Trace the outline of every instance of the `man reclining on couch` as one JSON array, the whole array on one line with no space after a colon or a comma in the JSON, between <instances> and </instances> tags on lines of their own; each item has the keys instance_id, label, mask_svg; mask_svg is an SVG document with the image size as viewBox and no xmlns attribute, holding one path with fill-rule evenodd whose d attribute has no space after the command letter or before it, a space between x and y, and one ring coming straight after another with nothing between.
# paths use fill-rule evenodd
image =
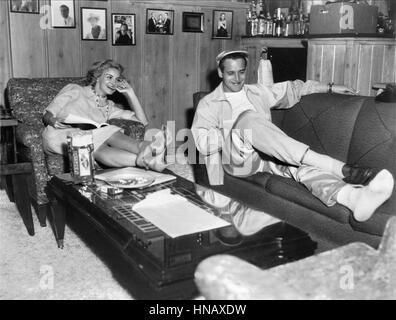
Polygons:
<instances>
[{"instance_id":1,"label":"man reclining on couch","mask_svg":"<svg viewBox=\"0 0 396 320\"><path fill-rule=\"evenodd\" d=\"M230 176L245 177L264 171L292 178L306 186L313 194L329 207L337 203L345 206L351 210L355 219L359 221L368 220L379 206L391 196L394 183L393 175L387 170L382 170L376 176L372 169L351 166L325 155L312 151L309 146L288 136L271 122L270 108L290 108L299 101L302 95L320 92L354 93L344 86L328 86L315 81L303 82L299 80L277 83L271 86L253 85L245 85L245 78L248 59L248 53L242 50L222 51L216 58L218 73L223 82L213 92L203 98L198 105L193 122L192 131L198 151L204 155L210 184L223 184L224 169ZM257 151L280 160L283 164L263 159Z\"/></svg>"}]
</instances>

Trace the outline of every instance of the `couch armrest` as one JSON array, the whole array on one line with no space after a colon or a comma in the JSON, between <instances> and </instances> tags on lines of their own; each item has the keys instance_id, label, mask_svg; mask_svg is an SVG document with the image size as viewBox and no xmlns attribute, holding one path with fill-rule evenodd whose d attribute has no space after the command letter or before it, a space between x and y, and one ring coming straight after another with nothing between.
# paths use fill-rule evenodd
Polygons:
<instances>
[{"instance_id":1,"label":"couch armrest","mask_svg":"<svg viewBox=\"0 0 396 320\"><path fill-rule=\"evenodd\" d=\"M107 122L109 122L109 124L117 126L123 129L125 134L135 139L139 140L143 140L144 138L145 130L145 126L141 123L137 121L124 119L111 119Z\"/></svg>"},{"instance_id":2,"label":"couch armrest","mask_svg":"<svg viewBox=\"0 0 396 320\"><path fill-rule=\"evenodd\" d=\"M42 140L42 131L44 127L31 126L21 123L19 123L16 129L16 136L19 146L23 145L23 148L18 148L19 156L23 158L24 161L31 161L33 170L32 179L32 185L29 186L31 195L38 203L45 203L48 201L45 193L45 187L49 177L46 164L45 163L45 157Z\"/></svg>"},{"instance_id":3,"label":"couch armrest","mask_svg":"<svg viewBox=\"0 0 396 320\"><path fill-rule=\"evenodd\" d=\"M33 145L42 145L42 128L39 128L25 124L26 123L18 123L18 125L16 129L16 138L18 143L23 145L24 146L29 148Z\"/></svg>"}]
</instances>

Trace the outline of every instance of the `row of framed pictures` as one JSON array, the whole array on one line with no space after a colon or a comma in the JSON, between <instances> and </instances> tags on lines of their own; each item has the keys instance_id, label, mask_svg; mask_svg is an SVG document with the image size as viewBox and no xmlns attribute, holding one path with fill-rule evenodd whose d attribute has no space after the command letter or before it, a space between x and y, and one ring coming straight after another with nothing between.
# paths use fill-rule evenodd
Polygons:
<instances>
[{"instance_id":1,"label":"row of framed pictures","mask_svg":"<svg viewBox=\"0 0 396 320\"><path fill-rule=\"evenodd\" d=\"M97 8L81 7L81 30L82 40L107 41L107 8ZM136 14L124 14L112 13L111 29L112 33L112 45L136 45ZM146 9L146 34L173 35L174 29L174 10L156 9ZM75 13L75 0L50 0L51 16L51 26L54 28L76 28ZM225 10L213 10L213 23L212 38L217 39L232 39L233 11ZM204 14L197 12L183 12L182 23L182 32L204 32ZM28 13L39 13L39 0L10 0L10 6L11 12Z\"/></svg>"}]
</instances>

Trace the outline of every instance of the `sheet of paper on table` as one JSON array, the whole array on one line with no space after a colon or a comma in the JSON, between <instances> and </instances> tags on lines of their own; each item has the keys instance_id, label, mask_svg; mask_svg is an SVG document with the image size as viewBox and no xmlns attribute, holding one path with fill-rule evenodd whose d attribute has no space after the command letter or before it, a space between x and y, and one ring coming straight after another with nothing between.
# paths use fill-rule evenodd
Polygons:
<instances>
[{"instance_id":1,"label":"sheet of paper on table","mask_svg":"<svg viewBox=\"0 0 396 320\"><path fill-rule=\"evenodd\" d=\"M142 201L134 205L133 210L152 223L172 238L223 227L231 225L230 223L222 219L217 217L187 200L187 199L179 195L171 194L170 189L168 188L150 194Z\"/></svg>"},{"instance_id":2,"label":"sheet of paper on table","mask_svg":"<svg viewBox=\"0 0 396 320\"><path fill-rule=\"evenodd\" d=\"M170 174L166 174L148 170L132 167L128 167L119 169L111 170L106 170L106 172L100 173L95 175L95 179L107 181L108 180L112 180L112 177L116 175L118 176L121 175L130 175L132 174L138 176L149 176L154 178L155 180L150 186L156 185L157 184L166 182L171 181L176 179L176 177Z\"/></svg>"}]
</instances>

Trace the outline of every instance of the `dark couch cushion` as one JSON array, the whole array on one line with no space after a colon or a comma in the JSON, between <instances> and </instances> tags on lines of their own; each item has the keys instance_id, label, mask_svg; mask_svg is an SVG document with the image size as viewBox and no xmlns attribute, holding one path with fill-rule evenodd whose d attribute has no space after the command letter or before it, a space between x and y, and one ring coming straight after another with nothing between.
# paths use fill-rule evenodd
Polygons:
<instances>
[{"instance_id":1,"label":"dark couch cushion","mask_svg":"<svg viewBox=\"0 0 396 320\"><path fill-rule=\"evenodd\" d=\"M311 146L314 151L332 156L342 161L346 161L348 155L351 138L353 133L354 125L363 104L366 98L362 97L350 96L334 94L314 94L302 97L301 101L290 109L282 110L273 110L272 113L274 121L282 130L290 136Z\"/></svg>"},{"instance_id":2,"label":"dark couch cushion","mask_svg":"<svg viewBox=\"0 0 396 320\"><path fill-rule=\"evenodd\" d=\"M238 178L225 173L224 178L224 185L212 186L209 187L215 190L226 195L232 196L235 199L248 204L255 209L262 209L262 202L264 198L262 196L265 191L265 187L268 180L271 174L265 173L258 173L252 176L244 178ZM196 182L200 184L209 186L208 179L203 177L206 176L206 171L205 174L202 178L199 178Z\"/></svg>"},{"instance_id":3,"label":"dark couch cushion","mask_svg":"<svg viewBox=\"0 0 396 320\"><path fill-rule=\"evenodd\" d=\"M351 215L350 218L350 224L354 230L375 235L382 236L385 229L387 223L391 215L388 214L384 212L379 208L372 217L368 220L364 222L359 222L355 220Z\"/></svg>"},{"instance_id":4,"label":"dark couch cushion","mask_svg":"<svg viewBox=\"0 0 396 320\"><path fill-rule=\"evenodd\" d=\"M375 102L374 99L368 99L364 105L355 125L348 157L349 163L356 163L363 166L367 166L379 169L388 169L396 178L396 103L385 103ZM380 207L380 210L389 214L396 215L396 190L394 189L391 198Z\"/></svg>"},{"instance_id":5,"label":"dark couch cushion","mask_svg":"<svg viewBox=\"0 0 396 320\"><path fill-rule=\"evenodd\" d=\"M373 167L379 170L384 168L388 169L396 178L396 103L375 102L373 97L365 101L365 103L357 120L354 130L348 157L349 163L356 163L360 165ZM352 219L350 222L354 229L359 231L382 235L387 221L391 215L396 215L396 188L394 188L391 198L382 205L370 219L365 222L358 222Z\"/></svg>"},{"instance_id":6,"label":"dark couch cushion","mask_svg":"<svg viewBox=\"0 0 396 320\"><path fill-rule=\"evenodd\" d=\"M337 204L331 207L328 207L306 189L306 187L292 179L283 177L276 175L271 175L266 184L266 189L267 191L284 199L300 205L337 221L344 224L348 223L350 212L347 208Z\"/></svg>"}]
</instances>

